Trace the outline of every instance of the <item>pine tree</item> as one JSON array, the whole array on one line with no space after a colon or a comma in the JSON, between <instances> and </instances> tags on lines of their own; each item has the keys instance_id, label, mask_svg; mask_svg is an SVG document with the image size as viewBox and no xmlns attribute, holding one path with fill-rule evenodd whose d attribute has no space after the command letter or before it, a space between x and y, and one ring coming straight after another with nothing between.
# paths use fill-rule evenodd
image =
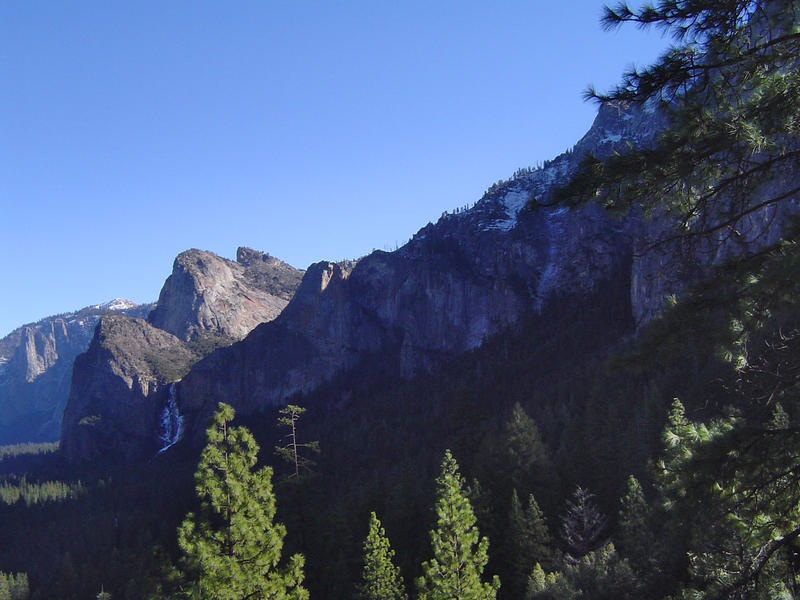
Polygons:
<instances>
[{"instance_id":1,"label":"pine tree","mask_svg":"<svg viewBox=\"0 0 800 600\"><path fill-rule=\"evenodd\" d=\"M364 544L364 563L362 573L362 580L358 588L357 598L361 600L406 600L407 596L400 570L393 563L394 553L386 536L383 527L373 511L370 517L369 531Z\"/></svg>"},{"instance_id":2,"label":"pine tree","mask_svg":"<svg viewBox=\"0 0 800 600\"><path fill-rule=\"evenodd\" d=\"M664 126L651 143L602 157L587 156L570 184L556 193L556 202L596 201L613 211L658 215L667 226L659 229L645 251L669 249L674 257L687 250L699 265L727 256L735 259L714 269L708 280L687 291L646 334L638 353L656 364L690 346L699 356L714 348L734 367L736 383L725 390L747 417L706 424L688 422L680 406L673 406L665 436L666 447L659 468L659 482L669 516L687 539L690 582L684 596L711 598L767 598L798 596L795 551L800 535L798 432L779 413L771 424L765 414L778 399L795 416L800 402L797 385L800 375L799 291L800 229L790 219L800 195L800 60L800 4L795 0L668 0L631 9L623 3L605 12L604 23L611 28L624 23L658 27L675 37L676 43L654 66L627 74L619 87L608 94L589 93L602 103L625 110L630 102L663 118Z\"/></svg>"},{"instance_id":3,"label":"pine tree","mask_svg":"<svg viewBox=\"0 0 800 600\"><path fill-rule=\"evenodd\" d=\"M677 238L717 236L717 241L753 230L742 219L760 210L789 202L800 193L795 179L780 179L780 175L800 167L797 138L800 133L800 66L795 59L800 51L800 36L797 32L800 8L795 0L755 0L748 2L721 2L713 0L670 0L633 10L623 3L606 10L602 22L610 29L626 23L662 28L679 41L651 67L627 73L618 87L607 95L590 90L587 95L605 104L646 103L664 112L668 123L652 145L614 154L604 159L588 156L571 184L559 193L562 200L598 198L609 208L623 211L637 205L649 212L666 212L675 217L675 229L659 242ZM775 184L760 196L752 193L767 181Z\"/></svg>"},{"instance_id":4,"label":"pine tree","mask_svg":"<svg viewBox=\"0 0 800 600\"><path fill-rule=\"evenodd\" d=\"M593 501L594 495L584 488L578 486L570 499L566 500L566 509L561 518L561 536L567 547L569 559L574 562L602 545L608 520L606 516L602 514Z\"/></svg>"},{"instance_id":5,"label":"pine tree","mask_svg":"<svg viewBox=\"0 0 800 600\"><path fill-rule=\"evenodd\" d=\"M302 586L304 561L302 555L293 555L286 566L279 566L285 529L282 524L274 522L275 502L271 481L272 469L267 466L255 470L258 446L249 431L243 427L230 427L235 411L228 405L220 403L207 430L207 444L202 452L195 476L197 494L201 502L200 513L187 515L178 531L178 541L185 558L188 574L193 581L190 597L204 600L275 599L305 600L309 595Z\"/></svg>"},{"instance_id":6,"label":"pine tree","mask_svg":"<svg viewBox=\"0 0 800 600\"><path fill-rule=\"evenodd\" d=\"M417 580L420 600L494 600L500 585L499 579L495 575L491 582L481 582L482 572L488 560L488 539L480 536L472 508L466 496L464 483L455 460L449 450L445 453L440 475L437 479L437 499L436 503L437 525L430 533L434 558L422 564L423 576Z\"/></svg>"},{"instance_id":7,"label":"pine tree","mask_svg":"<svg viewBox=\"0 0 800 600\"><path fill-rule=\"evenodd\" d=\"M288 428L289 432L285 438L287 442L285 446L275 446L275 453L291 465L293 471L290 477L299 478L302 470L309 471L315 462L300 452L305 449L316 454L320 452L318 441L304 442L299 442L297 432L297 422L305 412L305 408L290 404L280 410L279 425Z\"/></svg>"},{"instance_id":8,"label":"pine tree","mask_svg":"<svg viewBox=\"0 0 800 600\"><path fill-rule=\"evenodd\" d=\"M776 305L796 302L799 287L792 275L800 261L799 228L787 218L800 196L800 186L793 174L800 168L800 66L796 59L800 51L800 5L794 0L758 0L739 2L670 0L632 10L623 3L605 12L604 23L610 29L628 23L663 29L679 42L649 69L627 73L619 87L607 94L587 93L601 103L623 110L632 103L660 116L664 124L652 143L630 147L606 157L587 156L572 181L556 193L557 201L569 203L596 201L611 210L661 216L661 224L641 251L666 251L661 258L689 256L692 267L733 259L715 270L713 281L699 286L667 312L675 317L647 334L651 340L640 354L662 363L665 352L680 352L691 332L704 352L716 349L739 368L747 362L746 341L775 311Z\"/></svg>"},{"instance_id":9,"label":"pine tree","mask_svg":"<svg viewBox=\"0 0 800 600\"><path fill-rule=\"evenodd\" d=\"M652 545L653 535L649 528L650 510L639 483L637 479L632 475L628 477L626 493L622 498L618 521L619 532L618 543L624 556L628 558L634 568L640 572L645 572L650 566L652 569L653 549Z\"/></svg>"},{"instance_id":10,"label":"pine tree","mask_svg":"<svg viewBox=\"0 0 800 600\"><path fill-rule=\"evenodd\" d=\"M535 491L557 489L556 475L538 429L534 421L517 401L513 407L504 427L501 439L502 446L495 470L500 479L498 490L507 499L511 489L517 489L525 493Z\"/></svg>"},{"instance_id":11,"label":"pine tree","mask_svg":"<svg viewBox=\"0 0 800 600\"><path fill-rule=\"evenodd\" d=\"M511 504L508 517L508 531L506 547L506 561L510 575L508 582L504 579L504 589L510 590L509 597L520 597L526 588L528 578L534 565L539 564L550 570L553 566L550 536L542 513L533 495L529 495L527 505L524 509L515 488L512 494Z\"/></svg>"},{"instance_id":12,"label":"pine tree","mask_svg":"<svg viewBox=\"0 0 800 600\"><path fill-rule=\"evenodd\" d=\"M103 586L101 586L101 589L96 596L96 600L112 600L112 595L108 592L104 590Z\"/></svg>"},{"instance_id":13,"label":"pine tree","mask_svg":"<svg viewBox=\"0 0 800 600\"><path fill-rule=\"evenodd\" d=\"M7 583L8 581L9 596L11 600L28 600L29 596L29 585L27 573L12 573L8 575Z\"/></svg>"}]
</instances>

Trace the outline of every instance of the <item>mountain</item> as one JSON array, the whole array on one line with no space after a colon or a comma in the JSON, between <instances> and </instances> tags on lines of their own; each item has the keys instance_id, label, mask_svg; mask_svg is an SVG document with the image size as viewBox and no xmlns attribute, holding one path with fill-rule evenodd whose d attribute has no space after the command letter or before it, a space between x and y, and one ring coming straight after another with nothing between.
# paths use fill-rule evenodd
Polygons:
<instances>
[{"instance_id":1,"label":"mountain","mask_svg":"<svg viewBox=\"0 0 800 600\"><path fill-rule=\"evenodd\" d=\"M67 401L74 359L88 348L95 327L102 315L110 313L141 317L146 316L152 308L152 304L138 305L125 299L116 299L107 303L86 307L78 311L48 317L37 322L21 326L0 340L0 445L25 441L50 441L58 439L63 412Z\"/></svg>"},{"instance_id":2,"label":"mountain","mask_svg":"<svg viewBox=\"0 0 800 600\"><path fill-rule=\"evenodd\" d=\"M622 143L646 143L659 119L652 113L602 109L590 131L575 147L539 169L520 171L512 180L494 185L472 208L456 211L421 229L406 245L394 252L377 251L359 261L314 263L306 272L291 301L275 319L257 326L240 342L216 350L192 367L171 394L184 415L189 436L201 439L204 420L218 401L230 402L244 415L284 403L293 394L309 392L342 373L375 363L388 372L407 376L433 368L448 358L480 346L484 340L566 296L589 303L603 281L620 276L630 285L637 222L612 219L597 206L546 207L552 187L568 177L585 151L610 152ZM239 251L236 264L193 249L179 257L148 322L186 340L196 339L203 330L230 337L238 330L228 325L228 316L244 306L275 306L241 290L252 278L253 265L271 264L269 258L254 261L246 251ZM86 360L76 364L70 405L61 436L65 449L82 448L72 459L94 457L108 445L98 437L92 450L92 433L79 433L81 420L92 416L74 407L88 405L81 396L97 376L111 376L101 352L94 352L96 363ZM138 445L142 454L150 453L159 433L148 424L168 399L161 387L145 401L141 396L126 419L113 394L106 395L105 424L125 437L123 456L136 454L128 444L140 438L150 442ZM656 300L641 288L634 311L645 314ZM532 211L524 209L531 198L541 205ZM130 423L141 424L141 429L131 430Z\"/></svg>"},{"instance_id":3,"label":"mountain","mask_svg":"<svg viewBox=\"0 0 800 600\"><path fill-rule=\"evenodd\" d=\"M193 249L183 252L175 259L172 272L162 288L158 302L146 320L114 315L101 318L87 351L75 361L69 399L62 424L62 449L73 458L92 458L97 452L129 458L140 452L151 454L169 445L173 435L168 430L179 426L181 417L170 413L175 409L171 384L181 379L193 364L214 350L240 340L258 324L274 319L285 307L299 285L303 272L265 253L242 247L237 250L237 262L231 261L207 251Z\"/></svg>"},{"instance_id":4,"label":"mountain","mask_svg":"<svg viewBox=\"0 0 800 600\"><path fill-rule=\"evenodd\" d=\"M75 359L73 383L68 404L64 414L64 424L78 423L74 434L62 439L62 449L72 456L91 457L90 449L96 451L99 446L107 453L125 453L128 448L145 448L153 454L158 450L156 438L137 432L160 431L161 417L159 407L147 400L167 390L171 381L179 380L202 355L185 342L141 319L112 314L101 317L87 352ZM131 435L137 437L132 444L128 439Z\"/></svg>"},{"instance_id":5,"label":"mountain","mask_svg":"<svg viewBox=\"0 0 800 600\"><path fill-rule=\"evenodd\" d=\"M602 107L591 129L573 148L537 169L519 170L512 180L494 184L474 206L443 215L437 223L424 226L407 244L393 252L377 251L357 261L317 263L309 267L290 302L275 319L256 326L243 340L210 353L191 368L167 396L155 394L131 407L127 417L110 394L105 399L109 431L127 432L123 456L147 456L159 434L143 418L169 406L180 413L187 436L196 444L202 443L205 420L219 401L230 402L243 417L285 404L293 395L310 393L337 378L351 374L380 372L407 377L431 371L451 358L477 348L487 339L560 304L589 307L597 305L611 285L630 300L630 320L640 327L660 313L667 295L679 293L711 266L779 235L788 213L754 212L743 225L744 238L679 249L670 244L649 247L665 233L668 219L656 214L651 220L633 212L619 219L595 204L552 205L554 187L567 181L587 153L602 156L631 145L650 145L664 118L648 106L637 110L620 105ZM194 282L222 282L228 296L244 297L227 263L203 266L207 257L199 254L179 260L158 304L167 306L170 295L182 298L179 304L192 310L173 310L176 321L151 317L151 322L189 340L203 328L228 336L232 330L225 325L226 306L186 293L184 270L195 269ZM69 456L74 460L98 455L106 447L89 433L76 432L85 415L71 407L61 435L67 449L75 446L70 440L77 435L82 439L82 454ZM74 374L71 401L80 406L84 380L96 377L104 368L85 366ZM331 404L345 402L349 391L340 387ZM136 439L150 440L134 449ZM132 432L130 423L143 425Z\"/></svg>"}]
</instances>

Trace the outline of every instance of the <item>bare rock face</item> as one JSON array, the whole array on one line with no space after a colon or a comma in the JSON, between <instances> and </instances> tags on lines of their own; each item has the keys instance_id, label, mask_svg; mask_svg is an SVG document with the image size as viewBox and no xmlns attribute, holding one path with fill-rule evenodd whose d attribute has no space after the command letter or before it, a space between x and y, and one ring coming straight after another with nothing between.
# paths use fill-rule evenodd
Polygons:
<instances>
[{"instance_id":1,"label":"bare rock face","mask_svg":"<svg viewBox=\"0 0 800 600\"><path fill-rule=\"evenodd\" d=\"M158 329L144 320L117 315L104 315L99 323L88 350L75 360L70 396L64 415L61 438L62 450L73 460L107 457L130 459L157 452L161 431L160 416L168 399L167 390L170 383L179 380L200 357L188 344L169 333Z\"/></svg>"},{"instance_id":2,"label":"bare rock face","mask_svg":"<svg viewBox=\"0 0 800 600\"><path fill-rule=\"evenodd\" d=\"M237 340L244 338L258 324L274 319L285 307L300 282L303 272L269 255L246 248L238 248L236 262L222 258L210 252L194 249L183 252L175 260L172 273L166 281L161 291L157 305L148 318L151 324L187 341L209 334Z\"/></svg>"},{"instance_id":3,"label":"bare rock face","mask_svg":"<svg viewBox=\"0 0 800 600\"><path fill-rule=\"evenodd\" d=\"M58 439L63 411L68 397L73 360L88 348L94 329L102 314L112 312L143 317L152 309L152 305L138 305L126 300L118 299L107 303L87 307L78 311L47 318L18 328L0 341L0 444L27 441L52 441Z\"/></svg>"}]
</instances>

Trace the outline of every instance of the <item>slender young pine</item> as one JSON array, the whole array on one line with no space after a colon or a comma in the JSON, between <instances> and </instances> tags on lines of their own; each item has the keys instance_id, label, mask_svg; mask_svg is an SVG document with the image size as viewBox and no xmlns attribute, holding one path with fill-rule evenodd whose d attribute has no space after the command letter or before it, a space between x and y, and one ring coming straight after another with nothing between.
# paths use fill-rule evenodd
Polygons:
<instances>
[{"instance_id":1,"label":"slender young pine","mask_svg":"<svg viewBox=\"0 0 800 600\"><path fill-rule=\"evenodd\" d=\"M286 446L275 446L275 453L291 465L293 471L289 477L300 478L302 470L310 471L311 467L315 464L313 460L301 454L302 449L318 454L320 450L318 441L299 443L297 432L297 422L306 410L302 407L290 404L280 410L279 425L287 428L290 432L284 437L287 441Z\"/></svg>"}]
</instances>

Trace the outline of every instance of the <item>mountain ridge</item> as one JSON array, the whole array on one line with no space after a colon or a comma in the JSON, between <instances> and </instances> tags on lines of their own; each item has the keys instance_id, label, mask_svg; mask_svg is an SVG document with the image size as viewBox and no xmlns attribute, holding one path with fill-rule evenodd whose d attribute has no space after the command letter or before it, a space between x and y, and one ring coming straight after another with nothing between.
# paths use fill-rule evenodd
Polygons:
<instances>
[{"instance_id":1,"label":"mountain ridge","mask_svg":"<svg viewBox=\"0 0 800 600\"><path fill-rule=\"evenodd\" d=\"M520 170L512 180L495 184L471 208L444 214L437 222L421 228L405 245L392 252L376 251L356 261L315 263L307 269L291 301L275 319L260 324L239 341L206 355L177 383L171 397L185 417L187 438L201 444L205 420L219 402L231 403L242 417L280 406L296 396L309 393L342 374L370 364L406 377L433 369L443 361L478 347L484 340L559 302L589 306L609 280L625 287L624 293L630 298L630 319L640 327L659 315L669 294L678 294L714 264L748 248L723 240L723 244L699 244L691 250L693 260L679 260L678 250L667 246L648 252L641 251L664 235L667 219L658 214L649 220L634 211L619 218L592 202L554 205L553 194L557 186L566 182L585 155L604 156L634 146L651 145L665 117L647 105L642 108L606 105L600 109L593 125L575 147L534 170ZM761 241L779 235L788 213L777 217L766 212L750 215L744 229L766 235ZM75 371L74 384L92 376L91 371ZM141 430L132 437L155 438L156 432ZM137 456L136 448L125 447L124 456ZM64 439L75 433L68 427L63 428Z\"/></svg>"},{"instance_id":2,"label":"mountain ridge","mask_svg":"<svg viewBox=\"0 0 800 600\"><path fill-rule=\"evenodd\" d=\"M418 231L407 244L393 252L376 251L356 261L343 263L319 262L309 266L292 300L276 319L257 326L242 340L200 359L176 386L177 404L186 415L187 435L197 441L202 437L202 423L218 401L230 402L243 415L279 405L294 395L310 392L338 374L371 360L380 359L388 369L409 376L432 368L446 358L478 347L486 338L514 324L527 313L539 311L558 296L591 297L600 280L611 277L623 265L628 265L633 251L630 225L612 220L598 207L589 205L570 208L544 206L554 184L565 179L576 168L583 146L609 152L622 143L641 143L650 134L651 115L600 111L591 131L569 152L508 182L494 186L470 209L449 214ZM532 199L543 204L533 210L525 210ZM76 384L91 374L76 372ZM72 435L65 426L64 437Z\"/></svg>"}]
</instances>

